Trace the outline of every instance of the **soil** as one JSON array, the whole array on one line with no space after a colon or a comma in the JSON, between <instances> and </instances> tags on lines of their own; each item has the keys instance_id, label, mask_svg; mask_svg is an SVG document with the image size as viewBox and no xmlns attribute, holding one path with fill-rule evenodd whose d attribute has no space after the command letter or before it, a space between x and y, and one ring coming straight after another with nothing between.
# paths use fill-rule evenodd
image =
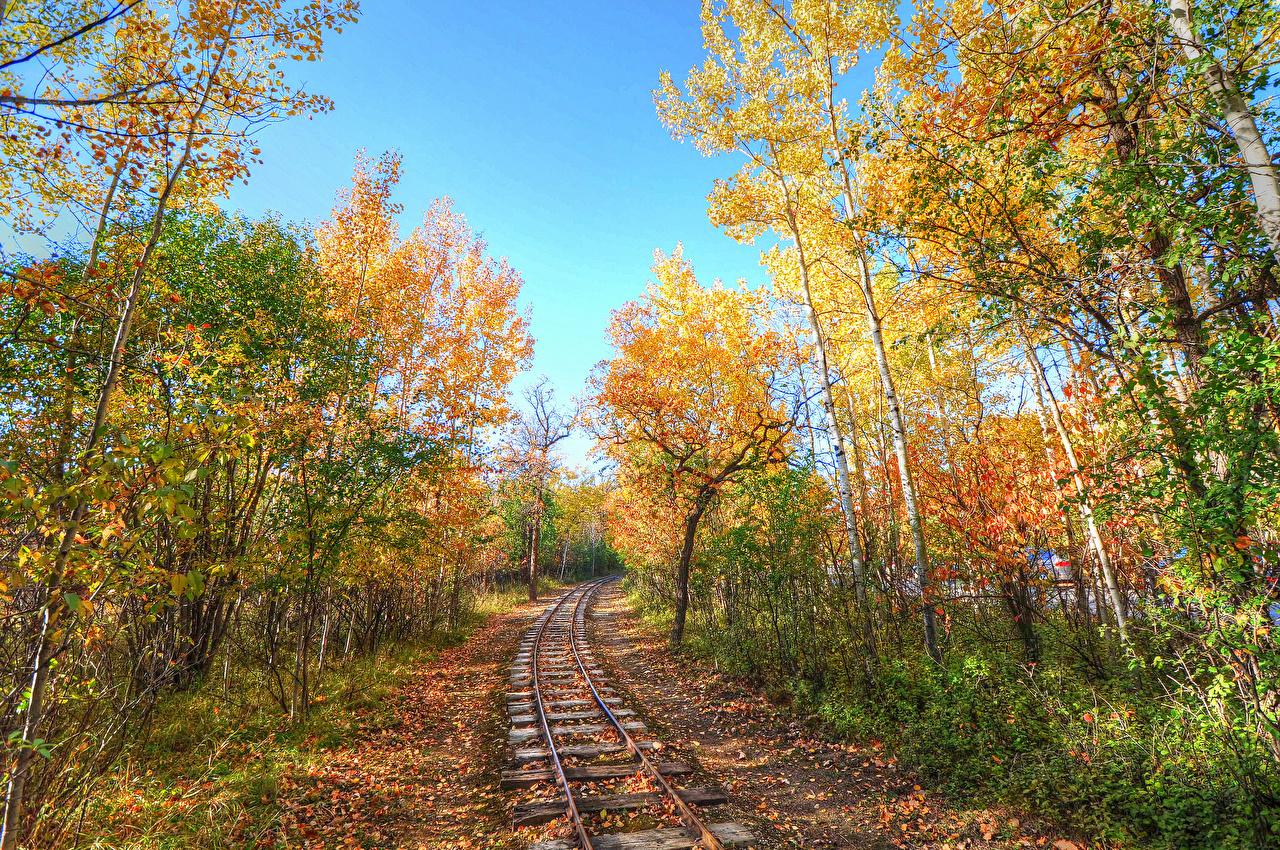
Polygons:
<instances>
[{"instance_id":1,"label":"soil","mask_svg":"<svg viewBox=\"0 0 1280 850\"><path fill-rule=\"evenodd\" d=\"M1010 811L959 807L922 787L918 778L878 748L838 742L810 718L803 719L770 702L760 690L668 648L665 637L634 613L615 584L608 587L591 611L592 644L611 684L650 728L642 737L662 741L659 760L689 762L698 772L679 781L679 786L722 785L730 802L704 811L708 823L734 821L751 826L763 848L924 848L934 849L1043 847L1084 850ZM493 617L462 646L442 652L430 666L411 676L393 695L394 719L384 727L363 729L356 744L338 749L324 767L281 791L290 833L306 847L350 847L440 850L456 848L521 848L548 833L547 828L512 829L513 806L530 799L530 792L501 790L500 775L507 764L505 697L509 668L523 633L548 602L544 601Z\"/></svg>"},{"instance_id":2,"label":"soil","mask_svg":"<svg viewBox=\"0 0 1280 850\"><path fill-rule=\"evenodd\" d=\"M760 689L721 673L709 665L670 651L666 636L637 616L615 584L606 591L593 609L595 658L604 660L613 685L629 697L627 701L649 725L652 736L666 743L662 757L690 762L701 771L688 784L721 784L728 792L729 804L708 812L711 821L732 820L752 826L763 848L925 848L936 849L1049 847L1064 850L1083 849L1030 818L1005 810L960 807L922 787L919 777L875 746L843 743L811 717L802 719L768 700Z\"/></svg>"},{"instance_id":3,"label":"soil","mask_svg":"<svg viewBox=\"0 0 1280 850\"><path fill-rule=\"evenodd\" d=\"M356 743L335 750L322 769L298 779L295 787L281 788L289 834L305 841L287 844L292 847L402 848L406 850L523 847L526 842L510 828L510 796L499 789L500 772L506 765L506 721L504 697L510 663L523 633L547 602L524 604L507 614L494 615L462 645L444 651L401 684L390 698L392 720L384 726L363 728Z\"/></svg>"}]
</instances>

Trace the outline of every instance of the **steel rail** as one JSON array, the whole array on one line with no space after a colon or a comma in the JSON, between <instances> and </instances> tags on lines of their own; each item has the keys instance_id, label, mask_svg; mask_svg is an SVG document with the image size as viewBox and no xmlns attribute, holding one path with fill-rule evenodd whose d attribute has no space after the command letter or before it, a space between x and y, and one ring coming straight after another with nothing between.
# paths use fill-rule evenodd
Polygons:
<instances>
[{"instance_id":1,"label":"steel rail","mask_svg":"<svg viewBox=\"0 0 1280 850\"><path fill-rule=\"evenodd\" d=\"M593 584L579 597L575 606L570 633L570 645L576 663L599 708L615 728L627 748L639 761L644 771L653 778L662 790L674 803L686 826L698 833L698 845L707 850L725 850L723 843L710 831L694 811L671 786L639 747L607 705L597 690L589 672L582 661L577 644L577 626L580 619L585 633L585 607L594 593L610 578L605 578ZM583 847L590 850L591 844L587 840ZM576 816L576 806L573 810Z\"/></svg>"},{"instance_id":2,"label":"steel rail","mask_svg":"<svg viewBox=\"0 0 1280 850\"><path fill-rule=\"evenodd\" d=\"M538 666L538 657L548 625L554 620L561 608L576 592L580 598L586 594L586 588L577 588L559 599L540 625L534 643L531 662L531 675L535 700L535 706L540 727L546 740L551 761L565 797L566 812L577 834L577 838L584 850L592 850L592 845L573 798L571 788L558 754L555 741L546 718L540 684ZM570 641L572 644L573 624L571 616L569 624Z\"/></svg>"}]
</instances>

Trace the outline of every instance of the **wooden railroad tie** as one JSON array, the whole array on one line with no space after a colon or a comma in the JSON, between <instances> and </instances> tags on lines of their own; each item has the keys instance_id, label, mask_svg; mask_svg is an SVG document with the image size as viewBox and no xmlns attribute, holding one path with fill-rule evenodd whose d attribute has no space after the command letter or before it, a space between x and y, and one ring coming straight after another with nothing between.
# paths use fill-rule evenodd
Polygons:
<instances>
[{"instance_id":1,"label":"wooden railroad tie","mask_svg":"<svg viewBox=\"0 0 1280 850\"><path fill-rule=\"evenodd\" d=\"M638 764L634 762L615 765L565 766L566 777L572 781L588 782L629 777L637 772ZM554 771L547 769L535 769L533 770L503 770L501 777L501 787L506 788L526 788L544 782L556 782ZM689 764L682 762L666 762L655 765L662 774L671 776L692 774L694 770Z\"/></svg>"},{"instance_id":2,"label":"wooden railroad tie","mask_svg":"<svg viewBox=\"0 0 1280 850\"><path fill-rule=\"evenodd\" d=\"M655 792L587 796L575 796L575 802L579 813L596 813L604 811L618 811L638 809L663 803L663 795ZM513 815L513 827L519 827L537 825L561 818L565 815L565 803L563 799L528 803L516 806ZM724 789L717 786L678 789L677 793L687 803L706 806L723 804L728 801Z\"/></svg>"},{"instance_id":3,"label":"wooden railroad tie","mask_svg":"<svg viewBox=\"0 0 1280 850\"><path fill-rule=\"evenodd\" d=\"M697 847L697 839L690 837L683 828L642 831L624 834L592 836L591 843L593 850L692 850ZM708 825L708 829L727 847L743 847L756 845L757 841L750 829L742 824L729 822ZM571 842L558 840L538 842L528 845L527 850L578 850L577 845Z\"/></svg>"},{"instance_id":4,"label":"wooden railroad tie","mask_svg":"<svg viewBox=\"0 0 1280 850\"><path fill-rule=\"evenodd\" d=\"M587 744L558 746L557 751L562 755L583 758L593 758L599 756L627 752L627 748L621 744ZM514 751L513 759L518 762L525 762L549 758L550 753L546 746L518 749ZM659 749L660 745L652 741L641 741L636 744L641 749Z\"/></svg>"}]
</instances>

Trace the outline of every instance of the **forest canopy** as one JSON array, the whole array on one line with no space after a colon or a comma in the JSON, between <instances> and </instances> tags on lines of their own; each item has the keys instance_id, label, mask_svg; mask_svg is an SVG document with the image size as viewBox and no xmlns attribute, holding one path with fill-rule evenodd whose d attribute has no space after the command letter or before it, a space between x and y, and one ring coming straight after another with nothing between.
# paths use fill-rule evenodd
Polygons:
<instances>
[{"instance_id":1,"label":"forest canopy","mask_svg":"<svg viewBox=\"0 0 1280 850\"><path fill-rule=\"evenodd\" d=\"M557 583L625 569L631 598L668 631L672 648L711 660L851 739L881 742L946 793L1025 806L1112 847L1262 847L1280 844L1280 514L1280 183L1274 77L1280 19L1273 4L1077 0L889 3L872 0L704 0L699 64L683 73L653 69L656 121L719 170L706 187L706 219L728 238L758 248L764 284L724 283L679 244L657 245L648 274L638 265L601 336L612 349L580 389L537 378L524 279L448 196L401 203L402 154L355 152L353 174L314 222L229 211L228 193L262 165L261 128L334 107L294 78L359 16L355 0L0 0L0 528L0 781L4 789L0 849L74 846L112 818L104 777L136 758L167 708L213 698L300 731L339 689L353 705L359 664L464 639L506 586L533 601ZM561 450L575 434L595 440L590 470L573 467ZM255 834L292 840L276 822Z\"/></svg>"}]
</instances>

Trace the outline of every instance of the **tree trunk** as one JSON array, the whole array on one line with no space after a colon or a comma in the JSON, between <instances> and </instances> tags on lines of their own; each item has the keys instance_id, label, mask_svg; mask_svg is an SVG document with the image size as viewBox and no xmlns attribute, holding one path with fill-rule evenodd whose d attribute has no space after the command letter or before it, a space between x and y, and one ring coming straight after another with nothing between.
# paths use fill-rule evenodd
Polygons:
<instances>
[{"instance_id":1,"label":"tree trunk","mask_svg":"<svg viewBox=\"0 0 1280 850\"><path fill-rule=\"evenodd\" d=\"M1006 579L1001 582L1001 592L1015 629L1024 646L1025 658L1028 664L1037 664L1041 659L1040 639L1031 619L1034 612L1028 595L1026 583L1022 575L1015 579Z\"/></svg>"},{"instance_id":2,"label":"tree trunk","mask_svg":"<svg viewBox=\"0 0 1280 850\"><path fill-rule=\"evenodd\" d=\"M453 579L449 605L449 624L451 629L458 626L460 619L460 610L461 590L465 571L463 559L459 556L456 563Z\"/></svg>"},{"instance_id":3,"label":"tree trunk","mask_svg":"<svg viewBox=\"0 0 1280 850\"><path fill-rule=\"evenodd\" d=\"M73 324L71 339L67 347L67 363L63 380L63 405L60 421L61 432L57 451L56 468L58 479L64 482L72 443L75 423L74 409L75 387L74 375L77 351L80 345L81 319L78 315ZM86 263L81 276L81 287L87 286L98 261L99 251L125 162L122 156L118 161L101 207Z\"/></svg>"},{"instance_id":4,"label":"tree trunk","mask_svg":"<svg viewBox=\"0 0 1280 850\"><path fill-rule=\"evenodd\" d=\"M858 483L858 495L860 515L866 523L871 516L868 495L866 473L860 443L852 388L848 386L848 378L846 374L846 400L850 423L849 437L854 461L854 470ZM864 542L864 560L871 560L873 556L871 550L873 544L869 540Z\"/></svg>"},{"instance_id":5,"label":"tree trunk","mask_svg":"<svg viewBox=\"0 0 1280 850\"><path fill-rule=\"evenodd\" d=\"M1080 511L1086 525L1087 535L1102 572L1121 638L1125 643L1129 642L1126 605L1086 494L1086 490L1071 438L1062 418L1060 409L1035 350L1028 343L1027 360L1033 371L1033 378L1039 382L1047 400L1049 411L1062 444L1064 453L1072 473L1073 482L1080 499Z\"/></svg>"},{"instance_id":6,"label":"tree trunk","mask_svg":"<svg viewBox=\"0 0 1280 850\"><path fill-rule=\"evenodd\" d=\"M22 739L10 777L6 797L1 839L6 850L17 847L24 791L36 750L37 733L43 710L43 700L55 642L51 629L53 619L56 615L50 602L45 605L34 661L30 697L22 730Z\"/></svg>"},{"instance_id":7,"label":"tree trunk","mask_svg":"<svg viewBox=\"0 0 1280 850\"><path fill-rule=\"evenodd\" d=\"M705 493L698 496L691 511L686 518L686 528L677 571L676 607L671 639L672 646L678 649L681 645L685 628L688 605L690 567L698 525L710 499L710 495Z\"/></svg>"},{"instance_id":8,"label":"tree trunk","mask_svg":"<svg viewBox=\"0 0 1280 850\"><path fill-rule=\"evenodd\" d=\"M923 533L922 521L908 461L905 424L889 365L884 344L880 320L875 304L870 273L860 245L855 250L855 258L858 266L860 286L865 304L867 321L886 402L898 465L903 500L912 534L918 578L921 589L925 646L928 653L935 661L941 661L941 651L937 642L935 613L927 550Z\"/></svg>"},{"instance_id":9,"label":"tree trunk","mask_svg":"<svg viewBox=\"0 0 1280 850\"><path fill-rule=\"evenodd\" d=\"M322 629L322 635L318 654L316 680L317 688L319 687L320 679L323 673L323 667L325 659L330 622L332 593L331 587L326 594L325 610Z\"/></svg>"},{"instance_id":10,"label":"tree trunk","mask_svg":"<svg viewBox=\"0 0 1280 850\"><path fill-rule=\"evenodd\" d=\"M847 457L843 436L839 426L831 383L828 352L810 286L808 263L790 188L784 175L777 171L775 175L783 191L789 228L797 249L803 313L809 328L818 361L817 366L823 406L835 460L839 496L845 521L845 533L850 553L850 564L854 573L859 604L865 607L866 601L864 559L857 527L857 517L854 509ZM776 150L771 143L776 163Z\"/></svg>"},{"instance_id":11,"label":"tree trunk","mask_svg":"<svg viewBox=\"0 0 1280 850\"><path fill-rule=\"evenodd\" d=\"M798 355L797 362L797 370L800 387L801 396L803 400L803 422L809 438L810 457L813 463L817 464L816 438L815 430L812 426L812 418L810 414L810 399L809 390L805 377L805 372L802 361ZM797 339L797 346L798 353L801 347Z\"/></svg>"},{"instance_id":12,"label":"tree trunk","mask_svg":"<svg viewBox=\"0 0 1280 850\"><path fill-rule=\"evenodd\" d=\"M1068 512L1064 510L1062 516L1068 551L1068 557L1076 594L1075 604L1084 624L1088 626L1090 615L1085 571L1079 561L1079 550L1073 522ZM1056 459L1052 449L1052 445L1043 390L1038 376L1033 374L1033 384L1035 395L1037 415L1041 430L1045 453L1051 471L1056 468Z\"/></svg>"},{"instance_id":13,"label":"tree trunk","mask_svg":"<svg viewBox=\"0 0 1280 850\"><path fill-rule=\"evenodd\" d=\"M540 546L542 511L542 493L540 489L537 494L536 511L532 526L531 533L528 594L529 602L538 601L538 558Z\"/></svg>"},{"instance_id":14,"label":"tree trunk","mask_svg":"<svg viewBox=\"0 0 1280 850\"><path fill-rule=\"evenodd\" d=\"M1175 39L1190 62L1203 62L1202 76L1209 91L1218 101L1250 176L1259 225L1265 234L1275 258L1280 262L1280 182L1271 157L1253 115L1230 74L1214 56L1205 50L1191 21L1191 0L1169 0L1170 20Z\"/></svg>"}]
</instances>

